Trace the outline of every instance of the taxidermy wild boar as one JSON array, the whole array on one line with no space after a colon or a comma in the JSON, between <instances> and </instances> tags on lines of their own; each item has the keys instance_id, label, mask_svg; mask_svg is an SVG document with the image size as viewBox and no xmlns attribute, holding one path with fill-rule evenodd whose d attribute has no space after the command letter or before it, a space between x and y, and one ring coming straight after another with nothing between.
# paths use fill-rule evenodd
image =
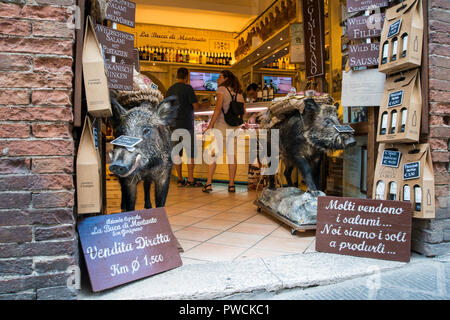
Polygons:
<instances>
[{"instance_id":1,"label":"taxidermy wild boar","mask_svg":"<svg viewBox=\"0 0 450 320\"><path fill-rule=\"evenodd\" d=\"M113 121L114 133L116 137L123 135L142 138L142 141L135 146L133 152L124 147L115 146L112 152L109 170L119 177L122 194L121 211L134 211L136 200L136 186L140 180L144 180L145 208L151 208L150 191L151 182L154 182L156 207L164 207L169 187L172 164L171 155L172 147L170 127L175 119L178 107L175 97L168 97L155 107L148 102L144 102L139 105L127 111L112 97Z\"/></svg>"},{"instance_id":2,"label":"taxidermy wild boar","mask_svg":"<svg viewBox=\"0 0 450 320\"><path fill-rule=\"evenodd\" d=\"M297 110L290 116L281 121L272 128L279 129L280 151L280 155L286 167L284 174L289 186L293 186L291 178L291 174L294 167L298 168L310 192L314 195L318 194L317 192L319 184L320 168L320 160L325 152L329 150L341 150L357 143L352 133L340 133L334 127L334 125L340 125L336 107L328 104L322 104L318 105L311 97L304 101L305 108L302 114ZM270 188L275 188L274 177L272 176L270 180Z\"/></svg>"}]
</instances>

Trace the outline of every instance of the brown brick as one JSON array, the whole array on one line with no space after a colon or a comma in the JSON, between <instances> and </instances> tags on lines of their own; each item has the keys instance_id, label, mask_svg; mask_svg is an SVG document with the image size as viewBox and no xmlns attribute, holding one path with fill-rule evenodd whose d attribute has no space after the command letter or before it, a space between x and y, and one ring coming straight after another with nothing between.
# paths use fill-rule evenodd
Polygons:
<instances>
[{"instance_id":1,"label":"brown brick","mask_svg":"<svg viewBox=\"0 0 450 320\"><path fill-rule=\"evenodd\" d=\"M73 157L58 157L56 158L39 158L33 159L32 164L32 171L35 173L73 173L74 161Z\"/></svg>"},{"instance_id":2,"label":"brown brick","mask_svg":"<svg viewBox=\"0 0 450 320\"><path fill-rule=\"evenodd\" d=\"M73 187L73 180L72 175L64 174L55 175L32 175L6 176L0 177L0 191L40 190L49 190L72 189Z\"/></svg>"},{"instance_id":3,"label":"brown brick","mask_svg":"<svg viewBox=\"0 0 450 320\"><path fill-rule=\"evenodd\" d=\"M0 279L0 293L10 293L24 291L31 289L43 288L50 287L66 285L66 282L69 275L65 273L54 273L56 274L36 275L32 275L14 278Z\"/></svg>"},{"instance_id":4,"label":"brown brick","mask_svg":"<svg viewBox=\"0 0 450 320\"><path fill-rule=\"evenodd\" d=\"M73 209L66 208L64 209L38 209L28 210L33 224L45 225L66 224L73 224L74 222Z\"/></svg>"},{"instance_id":5,"label":"brown brick","mask_svg":"<svg viewBox=\"0 0 450 320\"><path fill-rule=\"evenodd\" d=\"M40 138L69 138L73 137L71 132L72 128L71 125L67 124L33 124L32 126L32 130L33 136Z\"/></svg>"},{"instance_id":6,"label":"brown brick","mask_svg":"<svg viewBox=\"0 0 450 320\"><path fill-rule=\"evenodd\" d=\"M439 21L433 20L435 21L431 20L429 22L429 30L431 31L435 31L440 32L447 33L450 28L450 24Z\"/></svg>"},{"instance_id":7,"label":"brown brick","mask_svg":"<svg viewBox=\"0 0 450 320\"><path fill-rule=\"evenodd\" d=\"M5 120L18 121L36 120L45 121L63 121L72 122L73 118L72 109L65 107L0 107L0 118Z\"/></svg>"},{"instance_id":8,"label":"brown brick","mask_svg":"<svg viewBox=\"0 0 450 320\"><path fill-rule=\"evenodd\" d=\"M22 8L20 13L23 18L32 19L39 19L56 21L63 22L67 21L71 14L67 9L63 7L61 8L49 6L41 6L27 5Z\"/></svg>"},{"instance_id":9,"label":"brown brick","mask_svg":"<svg viewBox=\"0 0 450 320\"><path fill-rule=\"evenodd\" d=\"M69 266L77 264L74 258L70 257L63 257L65 258L43 259L35 260L34 268L36 272L43 273L58 271L66 271Z\"/></svg>"},{"instance_id":10,"label":"brown brick","mask_svg":"<svg viewBox=\"0 0 450 320\"><path fill-rule=\"evenodd\" d=\"M3 150L4 155L14 156L35 155L74 155L74 145L72 140L9 140L1 141L0 139L0 150Z\"/></svg>"},{"instance_id":11,"label":"brown brick","mask_svg":"<svg viewBox=\"0 0 450 320\"><path fill-rule=\"evenodd\" d=\"M75 4L75 0L35 0L37 4L42 5L52 5L65 6L69 6Z\"/></svg>"},{"instance_id":12,"label":"brown brick","mask_svg":"<svg viewBox=\"0 0 450 320\"><path fill-rule=\"evenodd\" d=\"M73 41L69 40L52 39L36 38L19 38L10 37L6 38L0 38L0 52L10 52L31 53L50 54L54 54L73 55Z\"/></svg>"},{"instance_id":13,"label":"brown brick","mask_svg":"<svg viewBox=\"0 0 450 320\"><path fill-rule=\"evenodd\" d=\"M430 55L434 55L449 56L450 54L450 49L449 47L442 44L436 43L429 43L429 53Z\"/></svg>"},{"instance_id":14,"label":"brown brick","mask_svg":"<svg viewBox=\"0 0 450 320\"><path fill-rule=\"evenodd\" d=\"M449 13L445 10L435 8L431 10L429 10L428 15L430 22L433 20L436 20L446 22L448 23L448 19Z\"/></svg>"},{"instance_id":15,"label":"brown brick","mask_svg":"<svg viewBox=\"0 0 450 320\"><path fill-rule=\"evenodd\" d=\"M18 244L14 243L6 244L0 244L0 258L26 257L35 256L49 256L70 255L74 254L76 246L76 240L63 240L59 241L35 242Z\"/></svg>"},{"instance_id":16,"label":"brown brick","mask_svg":"<svg viewBox=\"0 0 450 320\"><path fill-rule=\"evenodd\" d=\"M433 8L437 8L450 9L450 3L446 0L432 0L430 4L430 7Z\"/></svg>"},{"instance_id":17,"label":"brown brick","mask_svg":"<svg viewBox=\"0 0 450 320\"><path fill-rule=\"evenodd\" d=\"M0 82L3 87L22 88L68 88L72 87L72 76L69 74L45 73L20 73L10 72L8 73L0 73Z\"/></svg>"},{"instance_id":18,"label":"brown brick","mask_svg":"<svg viewBox=\"0 0 450 320\"><path fill-rule=\"evenodd\" d=\"M22 174L27 173L30 171L31 167L31 163L30 159L1 159L0 157L0 174Z\"/></svg>"},{"instance_id":19,"label":"brown brick","mask_svg":"<svg viewBox=\"0 0 450 320\"><path fill-rule=\"evenodd\" d=\"M69 28L67 22L44 21L37 21L33 23L33 35L36 36L50 37L67 38L74 38L74 28Z\"/></svg>"},{"instance_id":20,"label":"brown brick","mask_svg":"<svg viewBox=\"0 0 450 320\"><path fill-rule=\"evenodd\" d=\"M46 227L48 228L41 227L37 227L35 233L35 240L38 241L43 241L59 239L67 239L74 238L74 233L73 226L60 226L56 227Z\"/></svg>"},{"instance_id":21,"label":"brown brick","mask_svg":"<svg viewBox=\"0 0 450 320\"><path fill-rule=\"evenodd\" d=\"M444 57L432 55L432 56L429 57L429 62L430 66L434 66L446 68L450 68L450 59L446 57Z\"/></svg>"},{"instance_id":22,"label":"brown brick","mask_svg":"<svg viewBox=\"0 0 450 320\"><path fill-rule=\"evenodd\" d=\"M431 150L445 150L445 152L448 148L447 142L446 139L440 138L430 138L428 142L430 143Z\"/></svg>"},{"instance_id":23,"label":"brown brick","mask_svg":"<svg viewBox=\"0 0 450 320\"><path fill-rule=\"evenodd\" d=\"M429 69L429 78L432 79L437 79L450 81L450 73L448 69L432 66L430 66Z\"/></svg>"},{"instance_id":24,"label":"brown brick","mask_svg":"<svg viewBox=\"0 0 450 320\"><path fill-rule=\"evenodd\" d=\"M0 71L30 71L32 66L32 60L31 56L26 55L14 54L6 54L0 53Z\"/></svg>"},{"instance_id":25,"label":"brown brick","mask_svg":"<svg viewBox=\"0 0 450 320\"><path fill-rule=\"evenodd\" d=\"M429 85L430 89L446 91L450 90L450 82L445 80L433 79L429 79ZM450 68L449 71L450 73Z\"/></svg>"},{"instance_id":26,"label":"brown brick","mask_svg":"<svg viewBox=\"0 0 450 320\"><path fill-rule=\"evenodd\" d=\"M31 242L32 238L32 231L31 227L27 226L22 226L20 227L0 227L0 243L18 243Z\"/></svg>"},{"instance_id":27,"label":"brown brick","mask_svg":"<svg viewBox=\"0 0 450 320\"><path fill-rule=\"evenodd\" d=\"M31 23L27 21L15 20L0 19L0 34L9 35L16 35L25 36L30 35L31 31Z\"/></svg>"},{"instance_id":28,"label":"brown brick","mask_svg":"<svg viewBox=\"0 0 450 320\"><path fill-rule=\"evenodd\" d=\"M448 103L450 100L450 92L444 92L436 90L429 90L429 98L431 102L439 102Z\"/></svg>"},{"instance_id":29,"label":"brown brick","mask_svg":"<svg viewBox=\"0 0 450 320\"><path fill-rule=\"evenodd\" d=\"M32 216L30 212L26 210L11 210L5 209L7 210L0 210L0 226L9 226L30 225L32 222Z\"/></svg>"},{"instance_id":30,"label":"brown brick","mask_svg":"<svg viewBox=\"0 0 450 320\"><path fill-rule=\"evenodd\" d=\"M435 162L444 162L448 163L450 160L450 152L438 152L436 151L431 153L432 157L432 161Z\"/></svg>"},{"instance_id":31,"label":"brown brick","mask_svg":"<svg viewBox=\"0 0 450 320\"><path fill-rule=\"evenodd\" d=\"M31 193L27 192L28 193L20 193L0 192L0 209L15 209L28 208L31 202Z\"/></svg>"},{"instance_id":32,"label":"brown brick","mask_svg":"<svg viewBox=\"0 0 450 320\"><path fill-rule=\"evenodd\" d=\"M450 40L447 33L435 32L429 32L429 42L432 43L438 43L443 44L450 45Z\"/></svg>"},{"instance_id":33,"label":"brown brick","mask_svg":"<svg viewBox=\"0 0 450 320\"><path fill-rule=\"evenodd\" d=\"M25 124L11 124L7 123L5 124L1 124L0 127L0 138L26 138L30 136L30 129L29 125Z\"/></svg>"},{"instance_id":34,"label":"brown brick","mask_svg":"<svg viewBox=\"0 0 450 320\"><path fill-rule=\"evenodd\" d=\"M32 195L32 203L34 208L45 208L68 207L72 207L74 204L74 193L69 191L63 191L59 192L46 192L36 193Z\"/></svg>"},{"instance_id":35,"label":"brown brick","mask_svg":"<svg viewBox=\"0 0 450 320\"><path fill-rule=\"evenodd\" d=\"M0 89L0 104L21 105L26 105L30 103L30 94L28 90L8 90Z\"/></svg>"},{"instance_id":36,"label":"brown brick","mask_svg":"<svg viewBox=\"0 0 450 320\"><path fill-rule=\"evenodd\" d=\"M72 71L73 60L70 58L43 57L42 57L36 57L34 60L34 71L41 71L59 73L71 73Z\"/></svg>"},{"instance_id":37,"label":"brown brick","mask_svg":"<svg viewBox=\"0 0 450 320\"><path fill-rule=\"evenodd\" d=\"M77 291L78 290L69 288L66 284L65 286L53 287L37 289L37 300L76 300L77 296Z\"/></svg>"},{"instance_id":38,"label":"brown brick","mask_svg":"<svg viewBox=\"0 0 450 320\"><path fill-rule=\"evenodd\" d=\"M449 186L447 185L436 185L435 187L435 191L436 197L446 197L450 195L449 192Z\"/></svg>"},{"instance_id":39,"label":"brown brick","mask_svg":"<svg viewBox=\"0 0 450 320\"><path fill-rule=\"evenodd\" d=\"M450 102L431 102L430 105L430 113L434 114L445 115L450 115Z\"/></svg>"},{"instance_id":40,"label":"brown brick","mask_svg":"<svg viewBox=\"0 0 450 320\"><path fill-rule=\"evenodd\" d=\"M7 260L0 260L0 275L24 275L31 274L33 269L33 260L31 259L11 259Z\"/></svg>"},{"instance_id":41,"label":"brown brick","mask_svg":"<svg viewBox=\"0 0 450 320\"><path fill-rule=\"evenodd\" d=\"M71 105L71 94L72 94L70 90L33 90L32 95L32 103L36 105L62 105L67 106Z\"/></svg>"},{"instance_id":42,"label":"brown brick","mask_svg":"<svg viewBox=\"0 0 450 320\"><path fill-rule=\"evenodd\" d=\"M450 139L450 127L446 126L433 126L431 127L430 128L430 135L431 137L448 139L449 137Z\"/></svg>"},{"instance_id":43,"label":"brown brick","mask_svg":"<svg viewBox=\"0 0 450 320\"><path fill-rule=\"evenodd\" d=\"M21 7L15 4L11 4L0 2L0 17L5 17L9 18L16 17L20 17L20 15Z\"/></svg>"},{"instance_id":44,"label":"brown brick","mask_svg":"<svg viewBox=\"0 0 450 320\"><path fill-rule=\"evenodd\" d=\"M429 124L432 125L441 125L445 124L444 122L444 118L442 116L438 115L430 115L429 118Z\"/></svg>"}]
</instances>

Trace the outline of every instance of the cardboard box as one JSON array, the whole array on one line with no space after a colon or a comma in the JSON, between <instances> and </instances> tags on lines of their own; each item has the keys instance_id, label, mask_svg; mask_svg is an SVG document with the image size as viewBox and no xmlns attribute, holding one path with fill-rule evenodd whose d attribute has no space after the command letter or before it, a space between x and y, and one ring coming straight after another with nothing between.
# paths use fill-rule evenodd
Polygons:
<instances>
[{"instance_id":1,"label":"cardboard box","mask_svg":"<svg viewBox=\"0 0 450 320\"><path fill-rule=\"evenodd\" d=\"M429 144L420 144L414 145L398 144L392 146L388 144L380 144L377 159L373 189L373 199L393 200L391 194L395 196L395 200L411 202L413 214L413 218L435 218L435 196L434 175ZM393 152L399 152L400 159L397 167L385 159L383 165L383 157L384 151ZM391 185L392 182L396 183L396 187Z\"/></svg>"},{"instance_id":2,"label":"cardboard box","mask_svg":"<svg viewBox=\"0 0 450 320\"><path fill-rule=\"evenodd\" d=\"M101 47L96 36L94 23L89 15L87 18L86 25L83 50L82 58L84 82L85 88L88 111L90 114L96 117L108 117L112 116L111 104L105 65Z\"/></svg>"},{"instance_id":3,"label":"cardboard box","mask_svg":"<svg viewBox=\"0 0 450 320\"><path fill-rule=\"evenodd\" d=\"M101 162L99 153L95 146L92 124L88 116L86 116L78 150L76 166L77 172L77 200L78 214L99 213L102 209L101 175Z\"/></svg>"},{"instance_id":4,"label":"cardboard box","mask_svg":"<svg viewBox=\"0 0 450 320\"><path fill-rule=\"evenodd\" d=\"M380 107L379 113L377 137L377 142L396 143L412 143L419 142L422 107L422 97L419 68L391 76L386 79L385 88Z\"/></svg>"},{"instance_id":5,"label":"cardboard box","mask_svg":"<svg viewBox=\"0 0 450 320\"><path fill-rule=\"evenodd\" d=\"M390 74L397 72L411 69L421 65L423 35L423 12L421 0L406 0L401 3L387 10L382 32L380 44L379 66L378 70L383 73Z\"/></svg>"}]
</instances>

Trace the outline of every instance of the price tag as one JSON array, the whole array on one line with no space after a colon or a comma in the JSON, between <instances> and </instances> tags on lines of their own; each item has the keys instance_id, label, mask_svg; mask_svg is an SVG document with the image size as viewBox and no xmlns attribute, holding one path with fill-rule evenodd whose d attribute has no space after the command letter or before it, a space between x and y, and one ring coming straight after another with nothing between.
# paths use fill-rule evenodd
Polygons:
<instances>
[{"instance_id":1,"label":"price tag","mask_svg":"<svg viewBox=\"0 0 450 320\"><path fill-rule=\"evenodd\" d=\"M382 161L382 165L390 167L394 167L398 169L401 156L401 152L397 151L385 150L383 152Z\"/></svg>"},{"instance_id":2,"label":"price tag","mask_svg":"<svg viewBox=\"0 0 450 320\"><path fill-rule=\"evenodd\" d=\"M417 162L407 163L403 165L403 180L405 180L416 179L420 177L420 163L418 160Z\"/></svg>"},{"instance_id":3,"label":"price tag","mask_svg":"<svg viewBox=\"0 0 450 320\"><path fill-rule=\"evenodd\" d=\"M354 130L351 126L347 125L334 125L335 130L336 130L340 133L353 133L354 131Z\"/></svg>"},{"instance_id":4,"label":"price tag","mask_svg":"<svg viewBox=\"0 0 450 320\"><path fill-rule=\"evenodd\" d=\"M135 150L134 146L135 146L143 140L140 138L123 135L110 142L112 143L111 144L124 147L127 148L128 151L132 152Z\"/></svg>"},{"instance_id":5,"label":"price tag","mask_svg":"<svg viewBox=\"0 0 450 320\"><path fill-rule=\"evenodd\" d=\"M390 38L398 34L400 30L401 24L402 19L400 17L400 19L391 24L389 27L387 38Z\"/></svg>"},{"instance_id":6,"label":"price tag","mask_svg":"<svg viewBox=\"0 0 450 320\"><path fill-rule=\"evenodd\" d=\"M401 105L402 103L404 91L402 90L398 91L396 91L389 94L388 107L393 107Z\"/></svg>"}]
</instances>

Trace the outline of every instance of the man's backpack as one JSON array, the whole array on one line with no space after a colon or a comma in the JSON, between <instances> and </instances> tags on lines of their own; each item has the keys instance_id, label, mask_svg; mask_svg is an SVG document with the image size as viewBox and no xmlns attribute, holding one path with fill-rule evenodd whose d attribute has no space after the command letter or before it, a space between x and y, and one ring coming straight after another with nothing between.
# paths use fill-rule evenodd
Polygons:
<instances>
[{"instance_id":1,"label":"man's backpack","mask_svg":"<svg viewBox=\"0 0 450 320\"><path fill-rule=\"evenodd\" d=\"M238 96L237 92L234 98L230 91L227 87L228 92L229 92L232 99L231 100L229 109L226 114L222 106L222 111L224 114L224 118L226 123L231 126L239 126L243 124L243 118L245 111L244 107L244 103L240 102L237 101L237 96Z\"/></svg>"}]
</instances>

